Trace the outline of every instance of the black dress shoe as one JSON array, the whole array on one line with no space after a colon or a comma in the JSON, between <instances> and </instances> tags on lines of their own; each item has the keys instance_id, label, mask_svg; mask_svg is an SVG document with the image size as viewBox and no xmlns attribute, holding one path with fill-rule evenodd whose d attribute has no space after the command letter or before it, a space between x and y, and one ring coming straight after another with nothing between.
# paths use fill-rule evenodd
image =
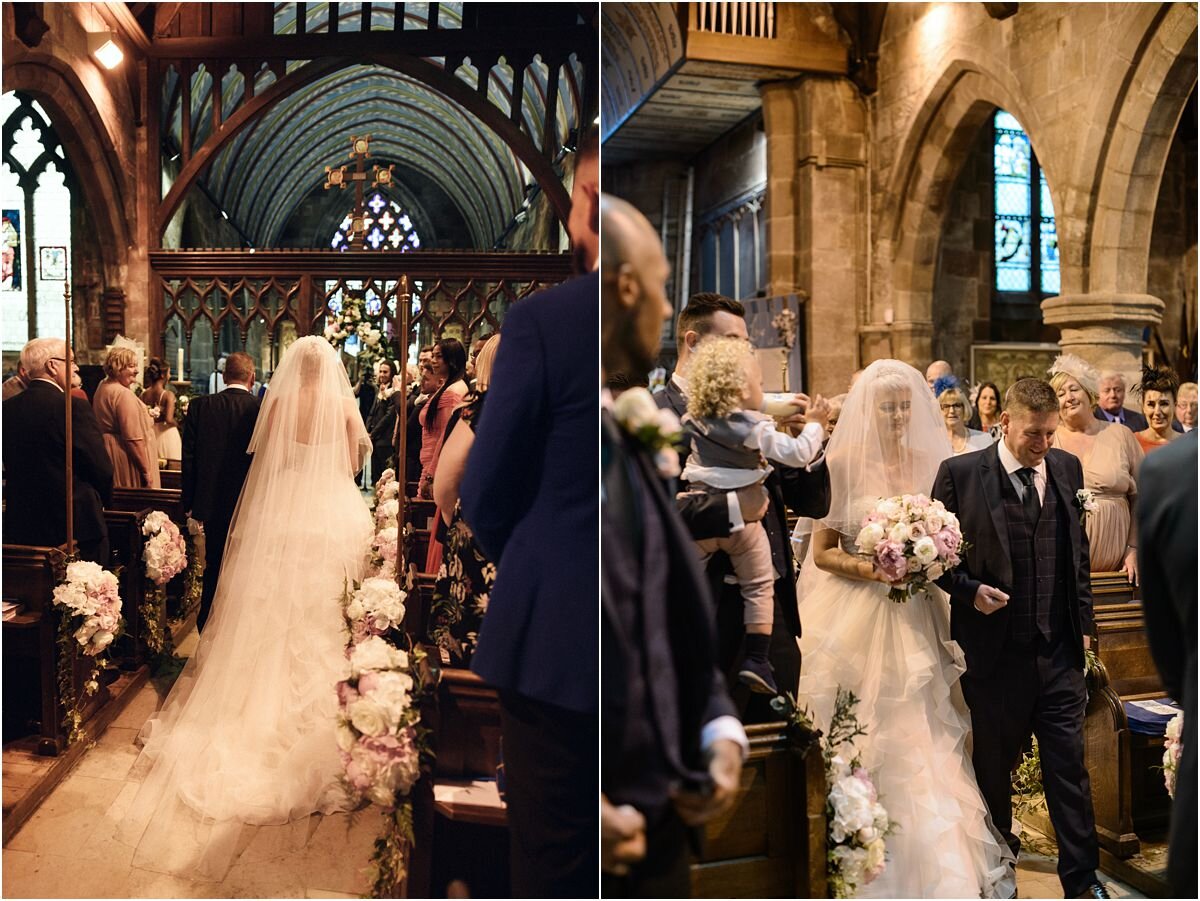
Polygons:
<instances>
[{"instance_id":1,"label":"black dress shoe","mask_svg":"<svg viewBox=\"0 0 1200 901\"><path fill-rule=\"evenodd\" d=\"M1082 894L1075 896L1076 898L1087 899L1107 899L1111 897L1103 884L1097 882L1088 887Z\"/></svg>"}]
</instances>

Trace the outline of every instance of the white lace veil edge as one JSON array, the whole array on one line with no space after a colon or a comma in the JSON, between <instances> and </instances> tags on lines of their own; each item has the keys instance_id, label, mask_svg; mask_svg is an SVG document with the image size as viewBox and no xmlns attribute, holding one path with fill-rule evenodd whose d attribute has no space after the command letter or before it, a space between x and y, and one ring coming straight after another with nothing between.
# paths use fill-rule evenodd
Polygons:
<instances>
[{"instance_id":1,"label":"white lace veil edge","mask_svg":"<svg viewBox=\"0 0 1200 901\"><path fill-rule=\"evenodd\" d=\"M862 520L878 498L907 494L930 493L940 463L953 453L938 405L922 374L904 362L887 359L874 362L865 369L846 398L836 427L825 453L831 481L831 505L828 514L813 524L813 533L830 528L852 538L858 533Z\"/></svg>"}]
</instances>

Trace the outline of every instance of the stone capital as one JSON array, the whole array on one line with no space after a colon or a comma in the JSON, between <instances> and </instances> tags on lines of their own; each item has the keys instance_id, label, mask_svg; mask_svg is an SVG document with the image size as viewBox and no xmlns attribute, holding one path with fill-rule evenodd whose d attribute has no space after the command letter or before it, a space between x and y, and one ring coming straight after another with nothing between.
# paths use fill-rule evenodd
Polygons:
<instances>
[{"instance_id":1,"label":"stone capital","mask_svg":"<svg viewBox=\"0 0 1200 901\"><path fill-rule=\"evenodd\" d=\"M1054 296L1042 302L1043 317L1046 324L1057 326L1061 334L1059 343L1064 352L1075 353L1100 369L1123 372L1129 385L1139 380L1144 346L1143 334L1146 327L1161 323L1165 305L1162 300L1146 294L1110 293Z\"/></svg>"}]
</instances>

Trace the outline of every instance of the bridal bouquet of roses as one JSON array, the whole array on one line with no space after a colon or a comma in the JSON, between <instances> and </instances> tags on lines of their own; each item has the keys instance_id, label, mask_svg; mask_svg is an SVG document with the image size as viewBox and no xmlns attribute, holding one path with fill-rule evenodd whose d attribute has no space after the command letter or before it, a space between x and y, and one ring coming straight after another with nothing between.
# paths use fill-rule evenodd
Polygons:
<instances>
[{"instance_id":1,"label":"bridal bouquet of roses","mask_svg":"<svg viewBox=\"0 0 1200 901\"><path fill-rule=\"evenodd\" d=\"M117 577L96 563L89 561L76 561L68 564L65 581L54 589L53 602L67 610L71 616L80 618L71 624L79 623L73 635L86 655L97 656L105 650L119 633L122 625L121 602Z\"/></svg>"},{"instance_id":2,"label":"bridal bouquet of roses","mask_svg":"<svg viewBox=\"0 0 1200 901\"><path fill-rule=\"evenodd\" d=\"M1183 718L1183 713L1179 712L1167 723L1164 742L1163 767L1164 782L1169 796L1173 799L1175 795L1177 771L1183 748L1182 738Z\"/></svg>"},{"instance_id":3,"label":"bridal bouquet of roses","mask_svg":"<svg viewBox=\"0 0 1200 901\"><path fill-rule=\"evenodd\" d=\"M863 521L856 540L860 553L870 559L878 569L886 575L891 583L888 599L901 604L918 591L928 592L929 584L960 563L965 548L957 517L945 508L942 503L923 494L907 495L881 499Z\"/></svg>"},{"instance_id":4,"label":"bridal bouquet of roses","mask_svg":"<svg viewBox=\"0 0 1200 901\"><path fill-rule=\"evenodd\" d=\"M337 685L339 704L337 741L344 772L344 786L353 799L364 798L389 810L395 806L398 792L406 796L421 773L417 731L420 715L412 702L414 681L410 672L410 655L398 649L376 634L353 646L349 656L350 677Z\"/></svg>"}]
</instances>

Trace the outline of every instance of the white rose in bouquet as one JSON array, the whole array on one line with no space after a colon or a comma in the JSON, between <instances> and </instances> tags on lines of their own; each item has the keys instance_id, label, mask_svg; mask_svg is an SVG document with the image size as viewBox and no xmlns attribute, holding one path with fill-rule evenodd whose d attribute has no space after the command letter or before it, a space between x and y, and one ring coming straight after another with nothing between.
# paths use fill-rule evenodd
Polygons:
<instances>
[{"instance_id":1,"label":"white rose in bouquet","mask_svg":"<svg viewBox=\"0 0 1200 901\"><path fill-rule=\"evenodd\" d=\"M351 654L350 663L352 678L366 672L407 668L408 660L406 653L394 647L378 636L371 636L355 646Z\"/></svg>"},{"instance_id":2,"label":"white rose in bouquet","mask_svg":"<svg viewBox=\"0 0 1200 901\"><path fill-rule=\"evenodd\" d=\"M913 549L913 554L922 566L927 566L937 558L938 554L937 547L932 538L928 536L924 536L915 541Z\"/></svg>"},{"instance_id":3,"label":"white rose in bouquet","mask_svg":"<svg viewBox=\"0 0 1200 901\"><path fill-rule=\"evenodd\" d=\"M832 853L838 864L842 875L849 887L856 887L864 883L868 854L866 849L858 848L843 845L835 848Z\"/></svg>"},{"instance_id":4,"label":"white rose in bouquet","mask_svg":"<svg viewBox=\"0 0 1200 901\"><path fill-rule=\"evenodd\" d=\"M634 432L645 426L655 424L659 418L659 409L649 391L643 388L633 388L621 393L614 402L613 413L617 420L624 424L627 431Z\"/></svg>"},{"instance_id":5,"label":"white rose in bouquet","mask_svg":"<svg viewBox=\"0 0 1200 901\"><path fill-rule=\"evenodd\" d=\"M360 616L351 616L356 619L366 616L371 617L376 628L382 631L399 624L405 613L404 601L405 595L393 580L384 578L375 577L366 579L355 593L354 598L360 601L363 612Z\"/></svg>"},{"instance_id":6,"label":"white rose in bouquet","mask_svg":"<svg viewBox=\"0 0 1200 901\"><path fill-rule=\"evenodd\" d=\"M893 497L882 502L877 508L878 512L882 514L888 521L893 522L900 520L903 515L903 510L900 502Z\"/></svg>"},{"instance_id":7,"label":"white rose in bouquet","mask_svg":"<svg viewBox=\"0 0 1200 901\"><path fill-rule=\"evenodd\" d=\"M363 697L347 706L347 713L355 729L362 734L368 736L378 736L395 730L398 725L398 719L389 715L389 711L372 699Z\"/></svg>"},{"instance_id":8,"label":"white rose in bouquet","mask_svg":"<svg viewBox=\"0 0 1200 901\"><path fill-rule=\"evenodd\" d=\"M878 523L870 523L861 529L856 542L861 553L873 554L877 546L885 538L885 531L883 526Z\"/></svg>"},{"instance_id":9,"label":"white rose in bouquet","mask_svg":"<svg viewBox=\"0 0 1200 901\"><path fill-rule=\"evenodd\" d=\"M867 857L865 866L868 871L867 882L872 881L884 868L886 861L886 844L882 837L878 837L866 844Z\"/></svg>"},{"instance_id":10,"label":"white rose in bouquet","mask_svg":"<svg viewBox=\"0 0 1200 901\"><path fill-rule=\"evenodd\" d=\"M888 539L903 547L908 540L908 529L906 524L902 522L897 522L888 529Z\"/></svg>"}]
</instances>

